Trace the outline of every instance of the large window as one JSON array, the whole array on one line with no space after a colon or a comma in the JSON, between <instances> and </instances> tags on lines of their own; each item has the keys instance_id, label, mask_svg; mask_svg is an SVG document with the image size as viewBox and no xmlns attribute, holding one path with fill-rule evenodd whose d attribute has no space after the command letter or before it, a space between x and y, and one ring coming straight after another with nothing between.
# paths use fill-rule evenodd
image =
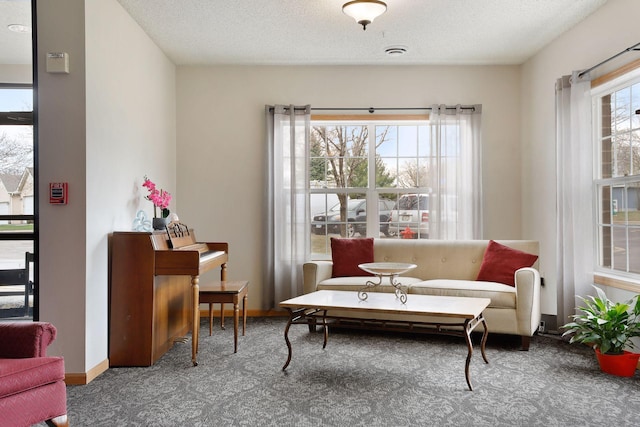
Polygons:
<instances>
[{"instance_id":1,"label":"large window","mask_svg":"<svg viewBox=\"0 0 640 427\"><path fill-rule=\"evenodd\" d=\"M609 271L613 273L640 277L640 77L610 89L595 97L597 132L597 154L598 164L595 172L598 254L598 266L600 270Z\"/></svg>"},{"instance_id":2,"label":"large window","mask_svg":"<svg viewBox=\"0 0 640 427\"><path fill-rule=\"evenodd\" d=\"M34 264L34 206L35 200L33 119L33 91L31 85L1 84L0 89L0 318L32 317L33 313Z\"/></svg>"},{"instance_id":3,"label":"large window","mask_svg":"<svg viewBox=\"0 0 640 427\"><path fill-rule=\"evenodd\" d=\"M309 201L311 217L311 253L316 256L330 253L330 237L418 238L434 238L451 239L474 238L470 224L474 222L474 199L481 197L474 189L473 171L477 169L479 161L465 130L469 123L459 119L441 121L436 125L426 116L420 119L370 120L311 119L309 158Z\"/></svg>"}]
</instances>

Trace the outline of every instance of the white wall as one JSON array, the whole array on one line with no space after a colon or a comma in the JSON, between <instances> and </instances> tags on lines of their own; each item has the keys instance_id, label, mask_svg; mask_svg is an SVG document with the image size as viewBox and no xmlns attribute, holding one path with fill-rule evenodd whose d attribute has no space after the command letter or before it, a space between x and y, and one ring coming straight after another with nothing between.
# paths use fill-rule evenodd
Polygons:
<instances>
[{"instance_id":1,"label":"white wall","mask_svg":"<svg viewBox=\"0 0 640 427\"><path fill-rule=\"evenodd\" d=\"M145 173L172 193L175 188L175 67L121 7L117 0L63 0L55 2L43 1L38 2L39 58L52 51L69 52L71 74L47 74L41 64L39 71L40 119L40 189L46 189L50 181L69 181L70 203L66 206L48 205L45 190L40 193L40 255L41 319L53 322L60 332L50 354L64 354L67 373L85 373L108 358L108 256L107 235L115 230L130 230L137 210L142 208L152 215L152 205L144 199L141 184Z\"/></svg>"},{"instance_id":2,"label":"white wall","mask_svg":"<svg viewBox=\"0 0 640 427\"><path fill-rule=\"evenodd\" d=\"M88 0L86 6L87 158L87 190L86 258L87 262L86 295L87 310L86 347L87 367L93 366L107 357L108 311L108 234L116 230L129 231L138 210L144 209L150 218L153 214L152 204L143 197L147 193L141 186L145 174L169 192L175 193L175 155L176 151L175 108L175 67L116 0Z\"/></svg>"},{"instance_id":3,"label":"white wall","mask_svg":"<svg viewBox=\"0 0 640 427\"><path fill-rule=\"evenodd\" d=\"M542 292L542 313L557 314L556 295L557 291L556 234L556 165L554 84L556 79L573 71L586 69L639 42L640 38L640 27L636 21L640 13L640 3L636 0L611 0L589 17L554 41L522 66L522 151L523 155L522 204L524 238L540 239L541 245L542 271L547 285ZM639 53L628 53L591 73L594 78L640 57ZM558 319L559 324L565 324L567 319Z\"/></svg>"},{"instance_id":4,"label":"white wall","mask_svg":"<svg viewBox=\"0 0 640 427\"><path fill-rule=\"evenodd\" d=\"M262 238L264 219L262 212L266 173L264 104L310 104L314 107L419 107L436 103L451 104L482 104L483 108L484 228L484 238L517 239L521 237L520 169L520 68L516 66L406 66L350 67L223 66L179 66L177 74L178 172L178 192L181 220L196 229L198 240L230 242L229 279L250 279L251 286L250 309L261 308L262 256L265 243Z\"/></svg>"},{"instance_id":5,"label":"white wall","mask_svg":"<svg viewBox=\"0 0 640 427\"><path fill-rule=\"evenodd\" d=\"M85 89L84 0L62 0L56 2L38 1L38 82L39 176L40 235L39 260L40 320L52 322L58 329L58 337L48 352L53 355L64 355L66 372L85 372L86 339L86 309L86 241L85 237L86 211L86 172ZM70 57L71 74L49 74L44 71L46 52L67 52ZM69 182L70 200L67 206L49 205L47 195L48 183L63 181Z\"/></svg>"}]
</instances>

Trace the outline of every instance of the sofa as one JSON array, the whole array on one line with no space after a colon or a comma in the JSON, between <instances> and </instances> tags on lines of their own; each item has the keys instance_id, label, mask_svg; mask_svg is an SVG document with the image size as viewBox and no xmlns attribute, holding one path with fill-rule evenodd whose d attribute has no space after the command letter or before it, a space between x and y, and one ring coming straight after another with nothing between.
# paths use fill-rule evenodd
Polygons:
<instances>
[{"instance_id":1,"label":"sofa","mask_svg":"<svg viewBox=\"0 0 640 427\"><path fill-rule=\"evenodd\" d=\"M44 421L50 426L68 426L64 361L62 357L46 357L46 350L50 343L54 341L57 331L52 324L45 322L0 322L0 424L4 427L27 427Z\"/></svg>"},{"instance_id":2,"label":"sofa","mask_svg":"<svg viewBox=\"0 0 640 427\"><path fill-rule=\"evenodd\" d=\"M303 265L303 292L308 293L318 290L332 290L359 291L372 279L377 282L378 278L365 275L356 265L365 262L415 263L416 267L397 278L411 299L411 294L490 298L491 302L484 314L490 334L495 333L521 336L523 350L529 350L530 338L537 330L541 319L540 300L541 279L538 268L539 242L529 240L436 240L377 239L332 239L332 260L307 261ZM360 312L327 312L327 316L348 321L353 325L380 327L397 324L411 327L425 321L438 323L438 319L427 319L411 315L385 314L378 315L376 319L364 319ZM366 292L396 292L386 276L380 285ZM371 240L370 244L357 240Z\"/></svg>"}]
</instances>

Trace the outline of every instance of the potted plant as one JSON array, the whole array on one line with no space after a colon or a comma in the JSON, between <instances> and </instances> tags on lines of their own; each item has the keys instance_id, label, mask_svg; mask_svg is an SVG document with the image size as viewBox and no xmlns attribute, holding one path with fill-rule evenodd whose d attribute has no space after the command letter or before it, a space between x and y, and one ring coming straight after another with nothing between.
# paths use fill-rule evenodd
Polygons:
<instances>
[{"instance_id":1,"label":"potted plant","mask_svg":"<svg viewBox=\"0 0 640 427\"><path fill-rule=\"evenodd\" d=\"M160 230L164 229L168 222L167 218L170 213L168 207L172 197L170 193L161 189L157 189L155 183L153 182L145 175L142 187L144 187L150 192L145 198L153 203L154 207L153 229ZM160 217L158 217L157 211L160 207Z\"/></svg>"},{"instance_id":2,"label":"potted plant","mask_svg":"<svg viewBox=\"0 0 640 427\"><path fill-rule=\"evenodd\" d=\"M573 321L563 326L565 330L563 336L572 334L570 343L578 342L590 345L595 349L596 355L602 371L610 374L622 376L634 376L640 354L626 351L635 347L631 338L640 336L640 300L637 295L627 301L615 303L607 298L606 294L599 288L594 286L598 296L581 297L585 306L579 307L580 313L571 316Z\"/></svg>"}]
</instances>

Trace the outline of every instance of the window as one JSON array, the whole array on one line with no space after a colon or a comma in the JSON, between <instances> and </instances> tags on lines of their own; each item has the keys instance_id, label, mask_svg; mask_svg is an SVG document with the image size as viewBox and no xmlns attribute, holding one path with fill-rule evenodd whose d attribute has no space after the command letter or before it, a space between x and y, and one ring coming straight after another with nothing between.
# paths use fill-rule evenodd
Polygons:
<instances>
[{"instance_id":1,"label":"window","mask_svg":"<svg viewBox=\"0 0 640 427\"><path fill-rule=\"evenodd\" d=\"M308 194L311 217L311 252L314 257L330 254L330 237L431 238L452 239L475 238L472 224L477 222L478 210L472 208L480 197L476 186L481 180L472 178L474 172L479 170L479 160L469 136L470 122L459 117L445 118L437 123L427 117L405 119L363 120L318 119L312 115L309 154L309 185Z\"/></svg>"},{"instance_id":2,"label":"window","mask_svg":"<svg viewBox=\"0 0 640 427\"><path fill-rule=\"evenodd\" d=\"M34 240L34 211L35 195L33 121L33 91L31 85L0 84L0 276L0 318L31 317L33 313L34 270L33 266Z\"/></svg>"},{"instance_id":3,"label":"window","mask_svg":"<svg viewBox=\"0 0 640 427\"><path fill-rule=\"evenodd\" d=\"M594 97L595 102L597 161L595 173L595 209L597 216L598 269L612 273L640 277L640 77L609 89Z\"/></svg>"}]
</instances>

